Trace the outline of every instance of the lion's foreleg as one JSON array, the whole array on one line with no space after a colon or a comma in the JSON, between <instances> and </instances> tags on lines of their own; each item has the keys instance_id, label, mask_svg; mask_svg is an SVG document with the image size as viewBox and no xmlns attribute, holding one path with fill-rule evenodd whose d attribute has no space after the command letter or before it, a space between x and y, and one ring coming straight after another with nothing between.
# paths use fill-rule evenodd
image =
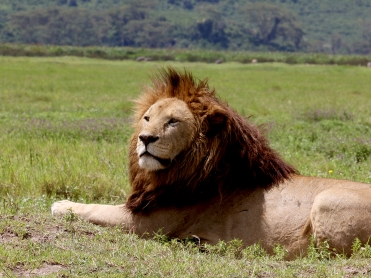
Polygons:
<instances>
[{"instance_id":1,"label":"lion's foreleg","mask_svg":"<svg viewBox=\"0 0 371 278\"><path fill-rule=\"evenodd\" d=\"M71 212L75 214L80 218L98 225L107 226L122 226L126 229L129 230L133 229L132 216L131 212L126 209L125 205L116 205L118 206L111 205L89 204L85 204L73 202L66 200L56 202L52 205L51 210L53 215L65 215Z\"/></svg>"}]
</instances>

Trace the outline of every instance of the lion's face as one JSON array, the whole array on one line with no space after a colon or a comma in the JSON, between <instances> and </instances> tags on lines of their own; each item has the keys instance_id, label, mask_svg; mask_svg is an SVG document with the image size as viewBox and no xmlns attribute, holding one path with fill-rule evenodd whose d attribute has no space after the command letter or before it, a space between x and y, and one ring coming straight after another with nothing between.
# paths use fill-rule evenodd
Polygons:
<instances>
[{"instance_id":1,"label":"lion's face","mask_svg":"<svg viewBox=\"0 0 371 278\"><path fill-rule=\"evenodd\" d=\"M139 158L139 167L152 171L168 168L174 158L189 146L195 135L195 118L185 102L175 98L166 98L158 101L149 108L144 114L139 123L139 135L137 139L137 144L136 151Z\"/></svg>"}]
</instances>

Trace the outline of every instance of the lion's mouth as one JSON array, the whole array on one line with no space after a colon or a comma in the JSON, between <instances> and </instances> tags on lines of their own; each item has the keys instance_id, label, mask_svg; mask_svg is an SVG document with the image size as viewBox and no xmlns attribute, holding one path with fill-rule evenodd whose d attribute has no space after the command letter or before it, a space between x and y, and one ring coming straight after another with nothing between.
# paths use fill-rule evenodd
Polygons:
<instances>
[{"instance_id":1,"label":"lion's mouth","mask_svg":"<svg viewBox=\"0 0 371 278\"><path fill-rule=\"evenodd\" d=\"M155 159L159 162L164 166L166 166L170 165L171 161L170 159L164 159L156 156L152 154L147 151L146 151L139 155L141 156L138 157L142 158L144 156L149 156Z\"/></svg>"}]
</instances>

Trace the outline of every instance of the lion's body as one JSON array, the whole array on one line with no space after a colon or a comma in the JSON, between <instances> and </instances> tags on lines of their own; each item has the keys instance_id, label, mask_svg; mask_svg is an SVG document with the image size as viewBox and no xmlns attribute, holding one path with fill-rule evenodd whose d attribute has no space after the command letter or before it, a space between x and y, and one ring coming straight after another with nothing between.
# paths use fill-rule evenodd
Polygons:
<instances>
[{"instance_id":1,"label":"lion's body","mask_svg":"<svg viewBox=\"0 0 371 278\"><path fill-rule=\"evenodd\" d=\"M365 243L371 235L371 185L342 180L325 179L300 176L294 168L282 160L271 148L261 132L225 104L216 98L214 92L209 90L205 80L196 84L191 75L170 69L154 82L154 88L147 88L146 92L137 102L135 117L135 131L130 144L130 177L132 192L126 204L121 206L87 205L64 201L53 204L53 214L64 214L70 209L84 219L102 225L120 225L140 235L156 233L160 230L171 237L183 238L196 237L202 242L214 244L220 240L229 241L238 237L246 245L259 242L270 252L277 243L286 247L290 255L298 255L306 252L312 233L318 242L329 240L330 245L340 252L350 253L353 240L357 237Z\"/></svg>"}]
</instances>

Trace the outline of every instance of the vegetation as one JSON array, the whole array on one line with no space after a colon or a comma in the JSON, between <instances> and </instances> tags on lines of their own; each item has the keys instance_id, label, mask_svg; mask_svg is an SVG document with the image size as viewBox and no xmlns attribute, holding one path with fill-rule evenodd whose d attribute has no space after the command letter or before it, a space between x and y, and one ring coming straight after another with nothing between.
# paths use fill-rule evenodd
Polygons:
<instances>
[{"instance_id":1,"label":"vegetation","mask_svg":"<svg viewBox=\"0 0 371 278\"><path fill-rule=\"evenodd\" d=\"M335 54L371 54L371 21L369 14L371 2L363 0L338 0L335 6L332 0L313 1L281 0L250 1L236 0L106 0L25 0L19 1L3 0L0 5L0 41L18 43L81 46L124 46L154 48L164 48L229 50L309 52L321 52Z\"/></svg>"},{"instance_id":2,"label":"vegetation","mask_svg":"<svg viewBox=\"0 0 371 278\"><path fill-rule=\"evenodd\" d=\"M151 240L144 240L133 235L125 234L119 229L99 227L79 220L72 214L62 219L54 219L50 214L50 206L53 201L67 198L84 202L99 202L118 204L124 202L129 192L127 172L127 142L131 132L131 100L139 94L141 87L149 82L149 76L159 67L170 65L191 70L199 78L209 77L210 85L216 88L220 97L228 101L232 107L257 124L264 124L273 147L305 175L343 178L371 183L371 97L369 89L370 69L362 67L309 65L290 65L278 63L252 64L229 63L217 64L166 62L139 63L132 61L116 61L69 57L0 57L1 86L0 105L0 251L0 272L3 277L35 275L44 276L97 276L101 277L144 276L196 277L201 276L221 277L270 276L274 277L313 276L339 277L348 276L364 276L370 273L371 247L355 241L351 258L334 255L328 246L311 246L308 256L291 261L283 261L285 250L278 245L273 255L267 255L257 244L244 249L238 240L213 246L199 246L194 243L168 239L160 234Z\"/></svg>"},{"instance_id":3,"label":"vegetation","mask_svg":"<svg viewBox=\"0 0 371 278\"><path fill-rule=\"evenodd\" d=\"M7 56L34 56L39 57L72 56L94 58L99 58L113 60L159 61L195 62L218 63L228 62L255 63L277 62L291 64L312 64L347 65L366 66L371 59L371 55L335 55L320 53L315 54L311 53L275 52L254 52L242 51L238 52L230 51L202 50L168 49L150 49L126 47L87 47L65 46L37 45L11 44L10 43L0 44L0 55Z\"/></svg>"}]
</instances>

